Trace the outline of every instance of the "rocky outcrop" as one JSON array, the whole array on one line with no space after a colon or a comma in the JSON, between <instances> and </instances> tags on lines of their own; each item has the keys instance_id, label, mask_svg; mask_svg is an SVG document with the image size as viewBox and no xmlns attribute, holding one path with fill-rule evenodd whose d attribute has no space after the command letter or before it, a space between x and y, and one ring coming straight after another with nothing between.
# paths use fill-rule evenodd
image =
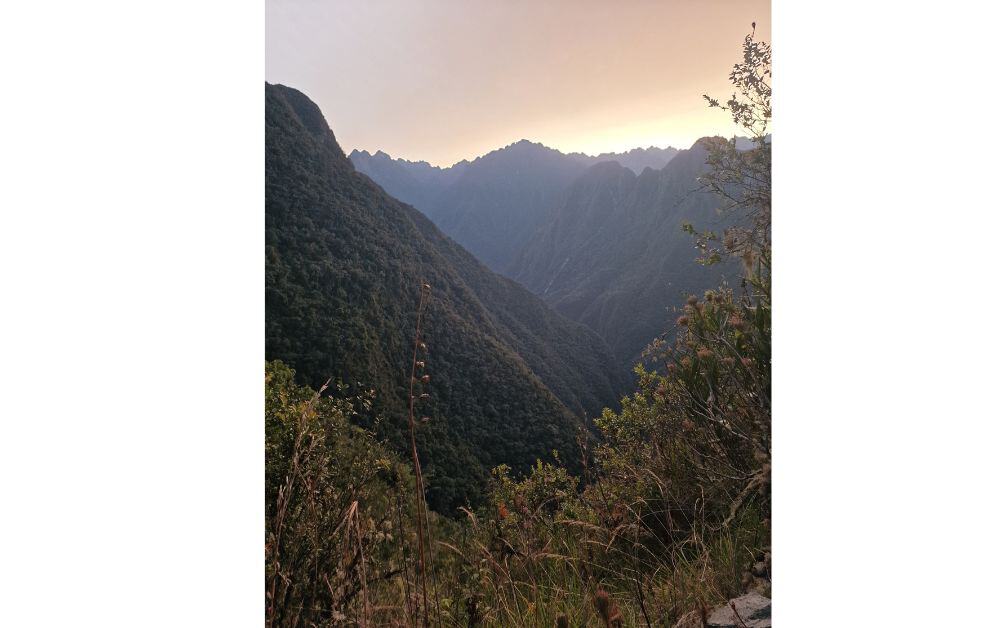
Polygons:
<instances>
[{"instance_id":1,"label":"rocky outcrop","mask_svg":"<svg viewBox=\"0 0 1000 628\"><path fill-rule=\"evenodd\" d=\"M768 628L772 627L771 618L771 600L757 593L752 592L729 601L728 603L713 610L708 617L707 628Z\"/></svg>"},{"instance_id":2,"label":"rocky outcrop","mask_svg":"<svg viewBox=\"0 0 1000 628\"><path fill-rule=\"evenodd\" d=\"M689 612L680 618L673 628L768 628L772 627L771 618L771 600L754 591L731 600L708 613L707 618L703 618L702 612L697 610Z\"/></svg>"}]
</instances>

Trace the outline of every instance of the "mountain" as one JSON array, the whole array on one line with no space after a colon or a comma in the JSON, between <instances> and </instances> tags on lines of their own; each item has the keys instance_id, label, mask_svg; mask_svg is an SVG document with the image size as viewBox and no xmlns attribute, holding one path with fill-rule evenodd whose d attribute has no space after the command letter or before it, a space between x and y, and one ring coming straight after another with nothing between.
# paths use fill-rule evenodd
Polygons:
<instances>
[{"instance_id":1,"label":"mountain","mask_svg":"<svg viewBox=\"0 0 1000 628\"><path fill-rule=\"evenodd\" d=\"M627 382L608 347L595 332L552 311L542 300L514 282L494 274L414 208L395 199L354 167L344 154L317 106L299 91L279 85L266 85L265 217L266 287L265 358L282 360L294 368L303 382L316 387L330 378L344 382L348 394L375 390L373 412L362 411L358 421L383 437L399 451L405 451L409 372L419 288L424 281L433 286L424 324L429 401L420 403L420 413L431 419L419 429L418 444L429 485L428 498L434 508L453 514L456 507L482 498L490 469L503 462L520 472L556 449L570 466L578 459L575 432L584 425L582 414L595 415L605 406L613 406Z\"/></svg>"},{"instance_id":2,"label":"mountain","mask_svg":"<svg viewBox=\"0 0 1000 628\"><path fill-rule=\"evenodd\" d=\"M705 172L706 153L699 140L691 149L681 151L661 170L646 169L638 176L615 161L595 164L573 183L563 202L543 229L536 233L511 266L510 276L543 298L558 311L595 329L609 344L622 364L632 364L651 340L667 330L672 319L671 308L682 303L685 297L718 285L723 276L737 277L733 264L706 267L697 263L693 239L681 229L684 222L720 232L725 225L714 210L720 205L716 196L698 190L697 176Z\"/></svg>"},{"instance_id":3,"label":"mountain","mask_svg":"<svg viewBox=\"0 0 1000 628\"><path fill-rule=\"evenodd\" d=\"M658 170L662 169L678 153L678 149L671 147L661 148L651 146L647 148L635 148L623 153L602 153L596 156L590 156L580 153L573 153L569 155L589 165L609 161L614 161L636 174L640 174L647 168Z\"/></svg>"},{"instance_id":4,"label":"mountain","mask_svg":"<svg viewBox=\"0 0 1000 628\"><path fill-rule=\"evenodd\" d=\"M531 236L548 218L550 213L569 184L586 169L586 165L559 152L537 143L523 140L494 151L471 161L458 178L439 195L435 201L420 208L433 222L490 268L501 273L505 273L515 255Z\"/></svg>"},{"instance_id":5,"label":"mountain","mask_svg":"<svg viewBox=\"0 0 1000 628\"><path fill-rule=\"evenodd\" d=\"M623 153L605 153L595 157L579 153L566 154L537 143L521 140L480 157L471 162L463 161L449 168L436 168L426 163L395 159L383 152L352 151L350 158L356 168L369 176L391 194L419 209L439 227L496 272L508 274L514 259L535 232L547 223L569 185L591 165L605 161L617 161L638 174L648 167L659 170L677 154L677 148L639 148Z\"/></svg>"},{"instance_id":6,"label":"mountain","mask_svg":"<svg viewBox=\"0 0 1000 628\"><path fill-rule=\"evenodd\" d=\"M459 177L468 165L466 160L447 168L434 167L424 161L415 162L402 159L394 159L384 152L378 150L374 155L366 151L353 150L348 157L356 169L372 178L389 194L418 208L433 206L440 194Z\"/></svg>"}]
</instances>

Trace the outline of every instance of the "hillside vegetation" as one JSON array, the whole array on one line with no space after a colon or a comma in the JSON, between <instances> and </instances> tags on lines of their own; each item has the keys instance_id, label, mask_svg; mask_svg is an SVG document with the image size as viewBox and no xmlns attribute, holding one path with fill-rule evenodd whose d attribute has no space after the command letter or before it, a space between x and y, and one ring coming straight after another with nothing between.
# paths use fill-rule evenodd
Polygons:
<instances>
[{"instance_id":1,"label":"hillside vegetation","mask_svg":"<svg viewBox=\"0 0 1000 628\"><path fill-rule=\"evenodd\" d=\"M706 173L707 144L711 138L704 138L686 150L649 148L592 157L578 153L565 154L524 139L470 162L464 161L449 168L435 168L425 163L394 159L383 153L351 152L352 163L395 196L412 204L488 266L527 287L560 313L593 329L608 343L622 368L630 369L650 340L664 331L663 320L686 295L718 285L723 279L738 280L738 264L727 263L705 267L694 260L692 241L682 228L687 222L720 232L736 217L717 215L718 200L698 179ZM737 148L745 150L753 143L740 137Z\"/></svg>"},{"instance_id":2,"label":"hillside vegetation","mask_svg":"<svg viewBox=\"0 0 1000 628\"><path fill-rule=\"evenodd\" d=\"M342 152L318 108L301 93L285 86L266 86L266 358L282 360L294 368L303 382L316 387L331 379L345 383L353 393L375 390L372 411L362 419L401 452L406 448L401 419L406 413L409 358L420 286L426 282L434 288L425 326L427 372L433 379L421 411L431 420L421 434L420 451L432 482L428 498L435 507L454 513L457 506L480 503L490 468L503 462L524 471L539 457L550 460L554 449L570 460L579 460L575 438L585 416L596 417L606 405L615 406L625 381L625 372L608 366L614 362L609 349L594 332L551 311L541 300L511 281L495 275L443 234L421 213L389 196L367 177L357 174Z\"/></svg>"},{"instance_id":3,"label":"hillside vegetation","mask_svg":"<svg viewBox=\"0 0 1000 628\"><path fill-rule=\"evenodd\" d=\"M770 46L748 35L730 78L736 94L725 103L706 97L710 107L722 109L753 138L751 147L741 151L734 140L706 139L701 180L730 227L695 224L686 229L705 265L732 264L741 277L738 284L695 293L678 302L676 319L662 321L673 333L650 344L646 366L636 367L637 389L599 417L595 437L581 431L575 459L550 456L528 465L506 463L504 456L523 456L572 438L565 408L524 362L501 348L499 323L461 278L454 264L469 257L416 214L343 165L344 157L314 105L293 89L268 86L269 318L273 299L277 321L268 323L269 340L312 371L374 374L373 390L343 387L315 392L281 362L268 362L265 375L267 447L266 602L268 626L676 626L703 626L707 608L748 590L770 596L771 352L771 269ZM465 406L456 397L432 409L428 424L401 417L399 430L417 435L410 460L383 443L383 425L365 423L371 407L387 396L379 386L423 389L423 382L391 380L393 370L422 373L426 356L433 395L438 377L467 382L471 372L492 379L485 389L460 384ZM427 510L425 498L450 479L418 460L442 438L453 438L472 464L495 463L477 501L456 520ZM411 254L436 255L434 248L407 242L371 251L355 240L378 241L379 224L452 250L433 265ZM522 395L506 409L525 412L526 424L469 421L461 412L510 401L510 395ZM432 284L414 293L397 257L404 259ZM378 303L398 327L384 327L364 318L371 303ZM632 184L628 174L606 167L607 188ZM337 228L349 230L365 219L352 214L372 215L363 234L330 236ZM309 332L312 324L319 330L298 343L291 334ZM486 275L506 290L519 291L514 284ZM416 331L417 310L425 316L426 331ZM381 256L368 265L356 252ZM294 327L295 316L307 315L304 328ZM506 320L512 326L524 313L512 312ZM409 354L403 329L413 329ZM574 329L553 314L557 328ZM365 289L350 292L348 278ZM441 427L461 423L455 434Z\"/></svg>"}]
</instances>

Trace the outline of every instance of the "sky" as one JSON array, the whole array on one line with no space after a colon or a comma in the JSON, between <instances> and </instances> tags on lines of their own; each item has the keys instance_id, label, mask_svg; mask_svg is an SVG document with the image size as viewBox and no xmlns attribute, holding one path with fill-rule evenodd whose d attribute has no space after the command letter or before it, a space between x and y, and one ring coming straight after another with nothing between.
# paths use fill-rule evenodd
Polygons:
<instances>
[{"instance_id":1,"label":"sky","mask_svg":"<svg viewBox=\"0 0 1000 628\"><path fill-rule=\"evenodd\" d=\"M318 104L343 149L383 150L393 156L445 166L481 155L524 138L567 152L602 153L649 146L688 148L699 136L737 133L724 112L707 109L702 93L725 98L732 93L727 78L732 65L740 60L742 40L756 21L758 39L770 41L770 0L266 0L266 81L298 88Z\"/></svg>"}]
</instances>

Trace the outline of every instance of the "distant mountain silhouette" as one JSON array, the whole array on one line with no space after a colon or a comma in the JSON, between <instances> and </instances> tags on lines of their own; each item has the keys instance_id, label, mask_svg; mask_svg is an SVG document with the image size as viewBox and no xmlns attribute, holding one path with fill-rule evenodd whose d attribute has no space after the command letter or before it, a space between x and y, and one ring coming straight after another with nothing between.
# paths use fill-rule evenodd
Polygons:
<instances>
[{"instance_id":1,"label":"distant mountain silhouette","mask_svg":"<svg viewBox=\"0 0 1000 628\"><path fill-rule=\"evenodd\" d=\"M661 148L651 146L646 148L636 148L620 153L605 153L595 156L590 156L580 153L572 153L568 156L576 158L589 165L609 161L616 162L636 174L640 174L647 168L658 170L663 168L678 153L678 149L671 147Z\"/></svg>"},{"instance_id":2,"label":"distant mountain silhouette","mask_svg":"<svg viewBox=\"0 0 1000 628\"><path fill-rule=\"evenodd\" d=\"M652 339L672 327L672 307L681 305L686 296L716 286L725 274L734 279L738 275L732 264L707 267L697 264L693 238L682 231L683 222L690 222L697 228L721 231L725 224L714 210L719 206L719 198L700 190L697 177L706 171L705 161L707 154L700 143L680 152L661 170L648 169L638 176L614 161L597 164L576 180L546 226L532 237L510 269L510 276L538 294L559 311L590 326L609 343L620 361L629 365Z\"/></svg>"},{"instance_id":3,"label":"distant mountain silhouette","mask_svg":"<svg viewBox=\"0 0 1000 628\"><path fill-rule=\"evenodd\" d=\"M426 280L433 290L425 325L430 400L420 408L431 420L421 428L419 445L433 507L448 512L482 497L490 468L505 463L522 472L557 449L570 464L579 459L575 437L584 413L594 417L604 406L615 406L627 380L608 347L594 331L551 310L542 300L518 284L493 273L412 207L393 198L367 176L357 173L342 151L317 106L298 90L278 85L266 85L265 214L265 357L289 363L303 381L317 387L329 378L350 385L350 391L377 390L373 412L363 419L399 450L405 450L403 432L407 414L409 370L419 287ZM429 166L422 170L428 179L442 175Z\"/></svg>"},{"instance_id":4,"label":"distant mountain silhouette","mask_svg":"<svg viewBox=\"0 0 1000 628\"><path fill-rule=\"evenodd\" d=\"M349 158L357 170L369 176L391 195L420 209L434 205L441 192L454 182L469 165L466 160L447 168L434 167L424 161L415 162L393 158L381 151L371 154L367 151L354 150L350 154Z\"/></svg>"},{"instance_id":5,"label":"distant mountain silhouette","mask_svg":"<svg viewBox=\"0 0 1000 628\"><path fill-rule=\"evenodd\" d=\"M506 274L513 260L534 233L547 222L569 185L591 165L605 161L617 161L638 174L648 167L660 169L676 155L677 148L639 148L623 153L605 153L594 157L579 153L565 154L538 143L521 140L468 162L463 161L448 168L437 168L426 163L395 159L383 152L352 151L350 158L356 168L369 176L391 194L419 209L444 231L495 271Z\"/></svg>"},{"instance_id":6,"label":"distant mountain silhouette","mask_svg":"<svg viewBox=\"0 0 1000 628\"><path fill-rule=\"evenodd\" d=\"M426 213L438 226L495 271L505 273L516 254L536 230L544 224L568 185L586 169L586 165L559 152L539 144L523 140L473 160L456 180L438 197L436 202L426 207Z\"/></svg>"},{"instance_id":7,"label":"distant mountain silhouette","mask_svg":"<svg viewBox=\"0 0 1000 628\"><path fill-rule=\"evenodd\" d=\"M469 162L463 161L450 168L435 168L425 163L394 159L384 153L352 152L352 162L392 193L423 211L438 226L494 270L525 285L566 316L589 325L607 341L621 364L632 364L651 340L665 331L674 318L668 308L679 305L687 295L716 286L723 276L737 277L736 269L731 265L707 267L697 264L693 238L681 230L683 222L720 231L725 225L715 211L719 199L699 189L697 177L705 171L705 152L698 141L688 150L649 148L596 156L564 153L523 139ZM753 146L747 138L737 138L737 147L743 151Z\"/></svg>"}]
</instances>

